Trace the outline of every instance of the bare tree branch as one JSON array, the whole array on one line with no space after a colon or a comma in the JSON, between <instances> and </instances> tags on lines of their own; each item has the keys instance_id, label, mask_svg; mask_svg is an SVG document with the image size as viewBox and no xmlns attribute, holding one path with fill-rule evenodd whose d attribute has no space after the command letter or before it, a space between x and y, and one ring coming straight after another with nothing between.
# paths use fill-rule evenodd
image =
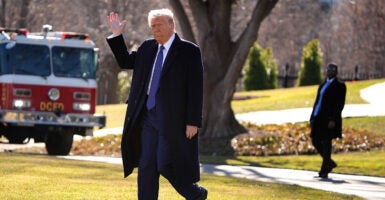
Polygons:
<instances>
[{"instance_id":1,"label":"bare tree branch","mask_svg":"<svg viewBox=\"0 0 385 200\"><path fill-rule=\"evenodd\" d=\"M183 33L183 37L195 43L197 43L195 38L194 35L193 28L187 15L185 10L180 1L181 0L169 0L170 5L174 8L173 11L178 17L178 21L182 32Z\"/></svg>"}]
</instances>

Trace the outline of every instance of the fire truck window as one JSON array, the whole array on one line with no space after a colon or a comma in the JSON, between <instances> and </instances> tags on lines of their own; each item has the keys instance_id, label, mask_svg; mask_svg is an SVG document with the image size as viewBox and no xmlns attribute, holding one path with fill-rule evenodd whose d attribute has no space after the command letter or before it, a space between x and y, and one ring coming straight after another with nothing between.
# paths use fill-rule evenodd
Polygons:
<instances>
[{"instance_id":1,"label":"fire truck window","mask_svg":"<svg viewBox=\"0 0 385 200\"><path fill-rule=\"evenodd\" d=\"M60 77L69 77L80 78L95 79L95 65L93 61L94 59L94 53L92 49L73 48L69 47L53 47L52 50L53 67L54 75Z\"/></svg>"},{"instance_id":2,"label":"fire truck window","mask_svg":"<svg viewBox=\"0 0 385 200\"><path fill-rule=\"evenodd\" d=\"M48 76L50 73L50 68L49 47L41 45L19 44L19 43L14 46L14 48L8 49L5 44L1 44L0 49L0 74L16 74L27 75Z\"/></svg>"}]
</instances>

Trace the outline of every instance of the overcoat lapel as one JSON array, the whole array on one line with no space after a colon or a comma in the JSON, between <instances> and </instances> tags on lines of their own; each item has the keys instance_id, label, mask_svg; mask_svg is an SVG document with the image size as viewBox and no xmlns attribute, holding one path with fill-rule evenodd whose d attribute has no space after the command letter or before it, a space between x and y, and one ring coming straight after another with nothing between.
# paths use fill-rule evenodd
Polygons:
<instances>
[{"instance_id":1,"label":"overcoat lapel","mask_svg":"<svg viewBox=\"0 0 385 200\"><path fill-rule=\"evenodd\" d=\"M179 51L178 52L178 48L180 41L179 35L175 34L175 38L172 44L165 60L164 63L162 71L162 76L165 75L172 65L172 63L175 59Z\"/></svg>"},{"instance_id":2,"label":"overcoat lapel","mask_svg":"<svg viewBox=\"0 0 385 200\"><path fill-rule=\"evenodd\" d=\"M149 64L151 67L151 69L153 64L154 64L156 56L158 49L158 44L159 43L155 42L151 45L151 51L149 53L149 57L153 59L147 59L147 62L150 62L145 65Z\"/></svg>"}]
</instances>

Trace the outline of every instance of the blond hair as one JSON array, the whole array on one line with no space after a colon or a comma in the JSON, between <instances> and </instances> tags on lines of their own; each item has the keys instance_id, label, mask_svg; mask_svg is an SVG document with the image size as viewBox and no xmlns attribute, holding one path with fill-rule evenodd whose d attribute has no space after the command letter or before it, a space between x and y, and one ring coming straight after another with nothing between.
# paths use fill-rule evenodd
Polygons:
<instances>
[{"instance_id":1,"label":"blond hair","mask_svg":"<svg viewBox=\"0 0 385 200\"><path fill-rule=\"evenodd\" d=\"M174 19L174 15L173 13L170 9L162 8L164 9L159 9L151 10L148 15L148 23L151 28L151 23L152 19L156 18L157 17L164 16L168 17L169 21L169 23L173 23L175 27Z\"/></svg>"}]
</instances>

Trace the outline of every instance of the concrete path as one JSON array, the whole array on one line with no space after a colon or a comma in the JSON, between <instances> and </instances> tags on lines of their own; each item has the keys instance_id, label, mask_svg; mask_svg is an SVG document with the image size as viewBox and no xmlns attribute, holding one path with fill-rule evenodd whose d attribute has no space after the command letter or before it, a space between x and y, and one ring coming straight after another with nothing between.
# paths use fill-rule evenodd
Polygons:
<instances>
[{"instance_id":1,"label":"concrete path","mask_svg":"<svg viewBox=\"0 0 385 200\"><path fill-rule=\"evenodd\" d=\"M298 170L271 168L245 166L214 165L203 164L201 168L202 172L217 175L228 176L240 178L245 178L265 182L269 182L287 184L293 184L311 188L335 192L345 194L349 194L358 196L372 200L385 200L385 178L339 174L330 173L328 179L322 179L317 177L319 173L312 171Z\"/></svg>"}]
</instances>

